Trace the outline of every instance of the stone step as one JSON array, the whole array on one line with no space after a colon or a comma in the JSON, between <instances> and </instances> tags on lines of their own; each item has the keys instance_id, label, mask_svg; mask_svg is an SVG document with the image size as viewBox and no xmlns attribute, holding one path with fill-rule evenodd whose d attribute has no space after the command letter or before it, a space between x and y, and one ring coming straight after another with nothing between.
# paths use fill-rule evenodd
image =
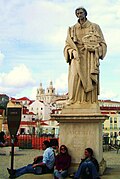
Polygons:
<instances>
[{"instance_id":1,"label":"stone step","mask_svg":"<svg viewBox=\"0 0 120 179\"><path fill-rule=\"evenodd\" d=\"M39 175L30 174L27 174L20 176L19 179L53 179L53 174L49 174Z\"/></svg>"},{"instance_id":2,"label":"stone step","mask_svg":"<svg viewBox=\"0 0 120 179\"><path fill-rule=\"evenodd\" d=\"M30 174L27 174L20 176L19 179L53 179L53 175L52 174L38 175ZM104 175L99 178L104 179L120 179L120 172L118 173L111 174L107 175ZM68 176L66 179L70 179Z\"/></svg>"},{"instance_id":3,"label":"stone step","mask_svg":"<svg viewBox=\"0 0 120 179\"><path fill-rule=\"evenodd\" d=\"M104 174L105 175L100 176L101 179L120 179L120 168L107 168ZM54 179L53 174L49 174L39 175L30 174L27 174L20 176L19 179L53 179L53 177ZM66 179L70 179L68 176Z\"/></svg>"}]
</instances>

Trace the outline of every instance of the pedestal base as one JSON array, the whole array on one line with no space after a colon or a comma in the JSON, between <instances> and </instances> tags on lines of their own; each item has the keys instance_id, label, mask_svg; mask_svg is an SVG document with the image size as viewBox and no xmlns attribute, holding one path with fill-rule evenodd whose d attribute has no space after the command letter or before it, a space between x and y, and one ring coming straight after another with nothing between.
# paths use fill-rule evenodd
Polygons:
<instances>
[{"instance_id":1,"label":"pedestal base","mask_svg":"<svg viewBox=\"0 0 120 179\"><path fill-rule=\"evenodd\" d=\"M89 114L93 114L91 115L96 114L97 115L101 114L99 104L97 103L76 103L74 104L73 104L69 106L68 105L64 106L62 110L62 114L87 114L85 115Z\"/></svg>"},{"instance_id":2,"label":"pedestal base","mask_svg":"<svg viewBox=\"0 0 120 179\"><path fill-rule=\"evenodd\" d=\"M60 124L60 138L59 136L60 145L65 144L68 148L69 152L72 157L72 165L71 170L78 167L78 165L83 157L84 157L84 150L89 147L93 149L95 158L97 159L101 166L101 172L102 174L104 169L105 171L105 168L103 166L103 151L102 128L102 124L107 117L108 116L104 116L101 114L60 114L58 115L51 115L51 117L57 120Z\"/></svg>"},{"instance_id":3,"label":"pedestal base","mask_svg":"<svg viewBox=\"0 0 120 179\"><path fill-rule=\"evenodd\" d=\"M99 174L102 175L103 175L104 172L106 168L107 167L106 162L103 158L102 160L99 164Z\"/></svg>"}]
</instances>

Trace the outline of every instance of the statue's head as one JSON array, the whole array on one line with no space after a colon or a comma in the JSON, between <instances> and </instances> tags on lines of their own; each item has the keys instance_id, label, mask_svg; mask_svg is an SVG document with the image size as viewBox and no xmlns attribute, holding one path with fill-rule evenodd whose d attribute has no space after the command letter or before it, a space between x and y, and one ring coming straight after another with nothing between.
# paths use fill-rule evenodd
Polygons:
<instances>
[{"instance_id":1,"label":"statue's head","mask_svg":"<svg viewBox=\"0 0 120 179\"><path fill-rule=\"evenodd\" d=\"M78 7L75 11L76 16L79 18L79 15L78 14L81 9L84 13L85 17L87 16L87 10L83 7Z\"/></svg>"}]
</instances>

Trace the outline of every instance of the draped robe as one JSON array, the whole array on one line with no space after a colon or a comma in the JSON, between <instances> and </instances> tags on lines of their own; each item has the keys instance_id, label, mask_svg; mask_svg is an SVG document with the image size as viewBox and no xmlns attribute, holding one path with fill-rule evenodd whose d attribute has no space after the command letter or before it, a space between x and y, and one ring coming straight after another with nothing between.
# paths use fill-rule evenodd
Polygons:
<instances>
[{"instance_id":1,"label":"draped robe","mask_svg":"<svg viewBox=\"0 0 120 179\"><path fill-rule=\"evenodd\" d=\"M68 89L69 103L72 104L77 102L78 103L89 103L96 103L98 102L99 88L99 59L103 59L106 53L107 47L106 43L103 36L102 32L99 26L100 25L98 25L87 20L86 20L84 24L81 25L79 22L74 25L75 26L69 27L64 50L64 55L67 63L69 63L68 85ZM77 58L74 58L73 51L77 51Z\"/></svg>"}]
</instances>

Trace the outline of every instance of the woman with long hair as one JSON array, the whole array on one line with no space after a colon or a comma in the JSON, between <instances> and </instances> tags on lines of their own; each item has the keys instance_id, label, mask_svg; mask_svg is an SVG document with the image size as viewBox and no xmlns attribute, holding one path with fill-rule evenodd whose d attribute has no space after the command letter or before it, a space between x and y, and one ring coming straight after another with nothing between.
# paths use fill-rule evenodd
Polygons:
<instances>
[{"instance_id":1,"label":"woman with long hair","mask_svg":"<svg viewBox=\"0 0 120 179\"><path fill-rule=\"evenodd\" d=\"M67 177L68 173L68 170L70 166L71 162L71 157L68 152L68 149L65 145L61 145L60 147L60 151L58 155L56 156L55 161L54 176L55 179L59 179Z\"/></svg>"}]
</instances>

